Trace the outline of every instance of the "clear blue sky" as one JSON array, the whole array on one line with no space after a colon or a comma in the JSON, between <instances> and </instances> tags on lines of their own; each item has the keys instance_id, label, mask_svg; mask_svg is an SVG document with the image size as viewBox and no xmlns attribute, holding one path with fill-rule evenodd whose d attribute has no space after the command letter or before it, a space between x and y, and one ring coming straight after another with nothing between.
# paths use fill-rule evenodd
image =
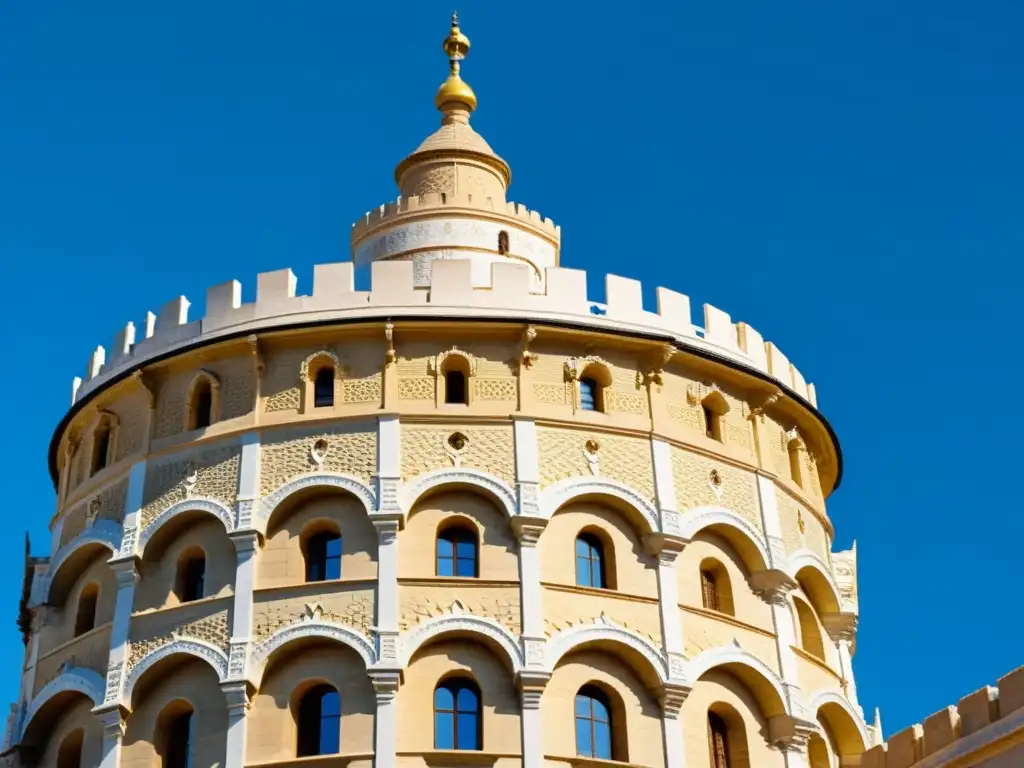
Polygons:
<instances>
[{"instance_id":1,"label":"clear blue sky","mask_svg":"<svg viewBox=\"0 0 1024 768\"><path fill-rule=\"evenodd\" d=\"M458 8L474 47L463 71L481 101L473 123L513 168L512 195L563 225L563 265L588 268L595 299L608 271L642 279L649 300L660 283L725 309L774 340L818 387L819 403L842 439L846 480L828 504L841 548L859 541L861 618L855 666L863 705L881 707L888 734L956 700L1021 663L1020 543L1024 535L1019 481L1021 380L1018 284L1023 247L1024 110L1022 103L1024 4L1017 2L889 1L590 4L469 1ZM431 97L446 73L440 46L452 7L432 0L378 4L334 0L152 3L44 1L6 4L0 15L0 328L6 375L0 376L0 400L8 409L3 459L8 533L0 550L0 701L16 698L21 645L15 628L24 527L43 551L54 499L46 467L46 445L92 348L180 292L201 305L206 286L239 277L251 297L257 272L291 265L308 291L313 263L346 259L351 220L393 196L392 167L438 124Z\"/></svg>"}]
</instances>

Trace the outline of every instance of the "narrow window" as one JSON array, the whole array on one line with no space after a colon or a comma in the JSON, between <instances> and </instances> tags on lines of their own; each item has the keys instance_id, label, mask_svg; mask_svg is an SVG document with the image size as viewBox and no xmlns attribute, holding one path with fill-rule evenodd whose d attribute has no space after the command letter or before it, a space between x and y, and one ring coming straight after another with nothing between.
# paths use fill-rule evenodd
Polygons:
<instances>
[{"instance_id":1,"label":"narrow window","mask_svg":"<svg viewBox=\"0 0 1024 768\"><path fill-rule=\"evenodd\" d=\"M333 686L321 684L308 691L301 699L298 706L298 722L297 757L337 754L340 748L341 708L340 694Z\"/></svg>"},{"instance_id":2,"label":"narrow window","mask_svg":"<svg viewBox=\"0 0 1024 768\"><path fill-rule=\"evenodd\" d=\"M341 565L342 539L339 533L332 531L321 531L310 536L306 543L305 557L306 563L306 582L316 582L337 579L341 578Z\"/></svg>"},{"instance_id":3,"label":"narrow window","mask_svg":"<svg viewBox=\"0 0 1024 768\"><path fill-rule=\"evenodd\" d=\"M579 756L610 760L612 759L612 733L609 701L605 694L598 688L588 685L580 689L575 698L575 721L576 751Z\"/></svg>"},{"instance_id":4,"label":"narrow window","mask_svg":"<svg viewBox=\"0 0 1024 768\"><path fill-rule=\"evenodd\" d=\"M478 551L477 538L474 532L460 526L451 526L442 531L437 538L436 561L436 572L438 576L452 576L470 578L478 578Z\"/></svg>"},{"instance_id":5,"label":"narrow window","mask_svg":"<svg viewBox=\"0 0 1024 768\"><path fill-rule=\"evenodd\" d=\"M703 407L703 412L705 424L705 432L707 437L716 440L720 440L720 432L719 417L712 408L705 404Z\"/></svg>"},{"instance_id":6,"label":"narrow window","mask_svg":"<svg viewBox=\"0 0 1024 768\"><path fill-rule=\"evenodd\" d=\"M575 543L576 563L576 585L585 587L606 588L607 584L604 563L604 556L602 544L597 538L591 534L582 533L578 536Z\"/></svg>"},{"instance_id":7,"label":"narrow window","mask_svg":"<svg viewBox=\"0 0 1024 768\"><path fill-rule=\"evenodd\" d=\"M206 562L204 554L200 551L192 551L183 556L179 563L177 582L177 594L180 602L184 603L201 599L204 595L205 570Z\"/></svg>"},{"instance_id":8,"label":"narrow window","mask_svg":"<svg viewBox=\"0 0 1024 768\"><path fill-rule=\"evenodd\" d=\"M82 748L84 732L81 728L71 733L64 739L59 748L57 757L56 768L81 768L82 758Z\"/></svg>"},{"instance_id":9,"label":"narrow window","mask_svg":"<svg viewBox=\"0 0 1024 768\"><path fill-rule=\"evenodd\" d=\"M108 465L111 439L111 429L108 424L102 423L97 427L94 435L91 474L95 474L104 469Z\"/></svg>"},{"instance_id":10,"label":"narrow window","mask_svg":"<svg viewBox=\"0 0 1024 768\"><path fill-rule=\"evenodd\" d=\"M209 427L212 423L213 395L211 383L204 378L197 382L193 391L192 416L191 429L200 429Z\"/></svg>"},{"instance_id":11,"label":"narrow window","mask_svg":"<svg viewBox=\"0 0 1024 768\"><path fill-rule=\"evenodd\" d=\"M789 443L788 449L791 478L796 485L803 488L803 477L801 457L801 452L798 441L794 440Z\"/></svg>"},{"instance_id":12,"label":"narrow window","mask_svg":"<svg viewBox=\"0 0 1024 768\"><path fill-rule=\"evenodd\" d=\"M728 730L725 722L720 716L713 712L709 712L708 719L709 746L711 759L711 768L730 768L728 745Z\"/></svg>"},{"instance_id":13,"label":"narrow window","mask_svg":"<svg viewBox=\"0 0 1024 768\"><path fill-rule=\"evenodd\" d=\"M801 600L795 598L793 602L797 610L797 619L801 635L801 645L804 651L819 659L824 660L825 652L821 634L814 611Z\"/></svg>"},{"instance_id":14,"label":"narrow window","mask_svg":"<svg viewBox=\"0 0 1024 768\"><path fill-rule=\"evenodd\" d=\"M96 584L91 583L83 588L79 598L74 632L74 636L77 637L93 629L95 625L97 599L98 597L98 588Z\"/></svg>"},{"instance_id":15,"label":"narrow window","mask_svg":"<svg viewBox=\"0 0 1024 768\"><path fill-rule=\"evenodd\" d=\"M333 407L334 403L334 389L335 373L334 368L330 366L319 368L315 376L314 385L314 407Z\"/></svg>"},{"instance_id":16,"label":"narrow window","mask_svg":"<svg viewBox=\"0 0 1024 768\"><path fill-rule=\"evenodd\" d=\"M510 252L509 241L509 235L507 231L501 230L498 235L498 253L501 255L506 255Z\"/></svg>"},{"instance_id":17,"label":"narrow window","mask_svg":"<svg viewBox=\"0 0 1024 768\"><path fill-rule=\"evenodd\" d=\"M445 404L467 404L466 393L467 395L466 379L463 372L456 370L450 370L445 373Z\"/></svg>"},{"instance_id":18,"label":"narrow window","mask_svg":"<svg viewBox=\"0 0 1024 768\"><path fill-rule=\"evenodd\" d=\"M482 736L480 702L480 694L477 687L472 681L462 678L454 678L444 682L435 689L434 703L435 749L450 750L482 750Z\"/></svg>"},{"instance_id":19,"label":"narrow window","mask_svg":"<svg viewBox=\"0 0 1024 768\"><path fill-rule=\"evenodd\" d=\"M599 410L599 386L593 378L586 377L579 379L581 410L588 411L594 411Z\"/></svg>"},{"instance_id":20,"label":"narrow window","mask_svg":"<svg viewBox=\"0 0 1024 768\"><path fill-rule=\"evenodd\" d=\"M163 752L163 768L190 768L192 760L193 738L193 711L186 711L175 716L167 725L164 740L165 748Z\"/></svg>"},{"instance_id":21,"label":"narrow window","mask_svg":"<svg viewBox=\"0 0 1024 768\"><path fill-rule=\"evenodd\" d=\"M703 606L706 610L720 611L720 603L716 583L716 578L714 572L707 570L701 570L701 579Z\"/></svg>"}]
</instances>

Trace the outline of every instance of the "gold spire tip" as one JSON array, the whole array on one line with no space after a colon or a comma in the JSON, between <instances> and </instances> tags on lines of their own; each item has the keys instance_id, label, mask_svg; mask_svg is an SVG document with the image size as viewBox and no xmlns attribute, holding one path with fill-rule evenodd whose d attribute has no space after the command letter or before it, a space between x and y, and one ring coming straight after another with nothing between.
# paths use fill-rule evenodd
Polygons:
<instances>
[{"instance_id":1,"label":"gold spire tip","mask_svg":"<svg viewBox=\"0 0 1024 768\"><path fill-rule=\"evenodd\" d=\"M460 108L471 113L476 107L477 103L475 95L469 85L462 80L460 74L460 62L464 60L470 49L470 41L460 30L457 11L452 15L450 32L443 42L443 49L449 60L449 76L439 89L435 98L435 104L439 110L447 114Z\"/></svg>"}]
</instances>

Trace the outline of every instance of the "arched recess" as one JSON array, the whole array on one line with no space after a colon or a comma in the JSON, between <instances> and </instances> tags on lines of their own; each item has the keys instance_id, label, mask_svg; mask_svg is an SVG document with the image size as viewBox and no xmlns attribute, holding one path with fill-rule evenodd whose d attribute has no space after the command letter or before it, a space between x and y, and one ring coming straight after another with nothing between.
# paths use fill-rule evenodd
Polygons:
<instances>
[{"instance_id":1,"label":"arched recess","mask_svg":"<svg viewBox=\"0 0 1024 768\"><path fill-rule=\"evenodd\" d=\"M158 532L172 521L193 513L203 513L211 515L223 524L225 531L229 533L234 530L234 516L231 510L221 502L213 499L196 497L183 500L172 505L157 516L142 532L138 541L140 556L145 557L147 546L154 538Z\"/></svg>"},{"instance_id":2,"label":"arched recess","mask_svg":"<svg viewBox=\"0 0 1024 768\"><path fill-rule=\"evenodd\" d=\"M19 743L26 740L33 740L33 731L41 730L41 736L46 737L53 719L66 709L68 702L78 696L84 696L97 705L103 702L105 686L104 678L97 672L84 668L68 668L44 686L36 695L26 710L21 721L21 726L14 735L13 743Z\"/></svg>"},{"instance_id":3,"label":"arched recess","mask_svg":"<svg viewBox=\"0 0 1024 768\"><path fill-rule=\"evenodd\" d=\"M435 617L415 626L400 637L399 666L405 669L417 650L444 637L456 637L463 636L469 639L476 639L491 648L500 650L500 655L507 663L512 673L516 674L523 668L524 662L517 638L505 627L493 619L461 613L453 613L449 615Z\"/></svg>"},{"instance_id":4,"label":"arched recess","mask_svg":"<svg viewBox=\"0 0 1024 768\"><path fill-rule=\"evenodd\" d=\"M267 667L279 652L285 652L287 648L303 641L317 639L330 640L350 648L358 654L368 669L377 662L377 656L374 644L371 640L352 628L340 624L313 619L281 628L254 648L252 662L255 679L258 688Z\"/></svg>"},{"instance_id":5,"label":"arched recess","mask_svg":"<svg viewBox=\"0 0 1024 768\"><path fill-rule=\"evenodd\" d=\"M711 506L693 508L680 517L680 534L684 539L691 540L701 530L710 530L725 539L737 551L749 573L754 573L768 568L771 561L766 543L760 532L742 517L724 507Z\"/></svg>"},{"instance_id":6,"label":"arched recess","mask_svg":"<svg viewBox=\"0 0 1024 768\"><path fill-rule=\"evenodd\" d=\"M559 481L544 489L540 495L539 504L541 516L548 520L561 508L572 502L593 499L598 499L623 512L638 528L641 534L650 533L658 533L661 529L658 512L655 506L634 489L627 485L613 479L594 476L569 478Z\"/></svg>"},{"instance_id":7,"label":"arched recess","mask_svg":"<svg viewBox=\"0 0 1024 768\"><path fill-rule=\"evenodd\" d=\"M197 658L207 663L214 671L222 683L228 676L228 656L223 650L205 641L194 639L178 638L149 652L132 667L125 679L123 693L123 700L130 704L133 700L135 689L142 678L151 670L177 657L188 656Z\"/></svg>"},{"instance_id":8,"label":"arched recess","mask_svg":"<svg viewBox=\"0 0 1024 768\"><path fill-rule=\"evenodd\" d=\"M516 493L506 482L491 474L473 469L452 467L420 474L404 484L399 492L399 503L403 514L408 515L418 501L433 493L443 490L455 490L464 489L481 492L496 503L510 519L518 514L518 507Z\"/></svg>"},{"instance_id":9,"label":"arched recess","mask_svg":"<svg viewBox=\"0 0 1024 768\"><path fill-rule=\"evenodd\" d=\"M852 757L861 755L870 744L866 725L858 713L840 691L826 689L815 693L807 699L809 709L818 719L826 724L834 738L841 757Z\"/></svg>"},{"instance_id":10,"label":"arched recess","mask_svg":"<svg viewBox=\"0 0 1024 768\"><path fill-rule=\"evenodd\" d=\"M546 648L545 669L552 673L561 658L572 651L593 648L610 652L636 671L637 675L650 687L668 682L670 676L667 658L652 642L640 635L603 617L589 625L576 626L560 632L549 638Z\"/></svg>"},{"instance_id":11,"label":"arched recess","mask_svg":"<svg viewBox=\"0 0 1024 768\"><path fill-rule=\"evenodd\" d=\"M766 719L787 713L786 698L781 680L762 660L735 645L709 649L690 660L685 667L684 677L691 686L711 670L718 669L728 672L745 684L761 707L761 713Z\"/></svg>"},{"instance_id":12,"label":"arched recess","mask_svg":"<svg viewBox=\"0 0 1024 768\"><path fill-rule=\"evenodd\" d=\"M300 476L286 483L262 499L260 505L260 513L254 521L255 527L265 535L276 512L286 507L290 507L295 498L301 494L311 494L325 490L341 490L350 493L362 504L368 515L373 514L376 508L376 493L357 477L343 473L325 472L318 472Z\"/></svg>"},{"instance_id":13,"label":"arched recess","mask_svg":"<svg viewBox=\"0 0 1024 768\"><path fill-rule=\"evenodd\" d=\"M805 549L790 555L787 572L798 582L819 616L840 611L841 599L838 587L826 564L814 553Z\"/></svg>"},{"instance_id":14,"label":"arched recess","mask_svg":"<svg viewBox=\"0 0 1024 768\"><path fill-rule=\"evenodd\" d=\"M44 586L39 594L42 600L55 604L63 604L67 592L88 565L102 552L109 551L111 555L116 554L119 548L122 534L121 527L112 520L98 519L92 525L58 550L51 560L44 582Z\"/></svg>"}]
</instances>

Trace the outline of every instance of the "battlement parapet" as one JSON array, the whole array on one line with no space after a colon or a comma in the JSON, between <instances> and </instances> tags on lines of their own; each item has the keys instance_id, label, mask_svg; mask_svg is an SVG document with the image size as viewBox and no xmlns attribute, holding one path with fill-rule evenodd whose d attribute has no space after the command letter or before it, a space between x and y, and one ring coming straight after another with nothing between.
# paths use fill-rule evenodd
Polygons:
<instances>
[{"instance_id":1,"label":"battlement parapet","mask_svg":"<svg viewBox=\"0 0 1024 768\"><path fill-rule=\"evenodd\" d=\"M471 209L475 212L489 211L499 216L517 219L528 226L539 231L557 242L560 240L561 229L551 219L542 217L540 213L529 209L519 203L496 201L489 197L480 198L471 194L459 195L436 193L429 193L420 196L399 198L371 210L353 224L351 240L353 245L368 234L389 223L398 216L421 211L447 210L461 208Z\"/></svg>"},{"instance_id":2,"label":"battlement parapet","mask_svg":"<svg viewBox=\"0 0 1024 768\"><path fill-rule=\"evenodd\" d=\"M474 287L471 280L472 261L457 259L432 262L429 285L416 286L412 261L382 261L371 264L371 290L355 291L353 262L315 265L312 296L296 296L297 280L290 268L257 275L256 301L242 304L242 284L234 280L207 289L205 317L189 320L190 302L181 295L146 317L141 339L133 322L116 334L110 353L101 346L90 356L85 381L75 380L73 403L122 373L175 350L268 329L322 323L435 316L444 320L498 318L513 322L585 325L597 332L636 333L672 339L677 345L711 353L773 377L783 387L816 406L815 390L774 344L765 341L749 324L733 322L728 313L705 304L702 327L692 322L689 296L664 288L657 288L657 312L644 309L640 281L607 274L605 304L588 299L585 271L558 267L547 267L544 292L534 291L530 266L513 261L493 263L491 287Z\"/></svg>"},{"instance_id":3,"label":"battlement parapet","mask_svg":"<svg viewBox=\"0 0 1024 768\"><path fill-rule=\"evenodd\" d=\"M1004 757L1005 749L1021 750L1017 761L998 762L999 765L1024 765L1024 747L1021 743L1021 735L1024 730L1024 666L1001 678L995 687L987 686L961 699L957 705L946 707L923 721L893 735L885 743L873 747L862 755L861 768L938 768L949 765L982 765L981 754ZM969 755L978 757L967 762Z\"/></svg>"}]
</instances>

